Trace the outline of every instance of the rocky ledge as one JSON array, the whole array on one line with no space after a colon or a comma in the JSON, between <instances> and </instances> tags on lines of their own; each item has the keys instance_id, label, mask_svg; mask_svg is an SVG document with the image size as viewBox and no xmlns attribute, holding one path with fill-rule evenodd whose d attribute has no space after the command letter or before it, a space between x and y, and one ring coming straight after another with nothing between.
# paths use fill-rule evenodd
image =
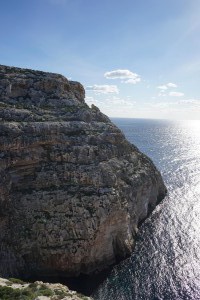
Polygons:
<instances>
[{"instance_id":1,"label":"rocky ledge","mask_svg":"<svg viewBox=\"0 0 200 300\"><path fill-rule=\"evenodd\" d=\"M166 189L160 174L150 159L143 154L126 140L122 132L103 114L93 105L90 109L84 100L85 93L82 84L73 81L69 81L61 75L5 66L0 66L0 251L0 275L5 276L35 276L39 275L58 276L76 276L100 271L130 255L133 248L138 225L166 194Z\"/></svg>"}]
</instances>

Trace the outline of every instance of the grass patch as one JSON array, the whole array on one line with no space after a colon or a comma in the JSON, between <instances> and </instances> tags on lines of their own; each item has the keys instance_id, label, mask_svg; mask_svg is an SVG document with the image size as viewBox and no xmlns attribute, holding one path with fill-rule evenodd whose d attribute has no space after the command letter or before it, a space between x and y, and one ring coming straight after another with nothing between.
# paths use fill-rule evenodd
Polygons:
<instances>
[{"instance_id":1,"label":"grass patch","mask_svg":"<svg viewBox=\"0 0 200 300\"><path fill-rule=\"evenodd\" d=\"M14 289L10 287L4 286L2 287L0 287L0 299L3 300L34 300L35 296L32 292L26 289Z\"/></svg>"},{"instance_id":2,"label":"grass patch","mask_svg":"<svg viewBox=\"0 0 200 300\"><path fill-rule=\"evenodd\" d=\"M36 297L41 296L45 296L50 297L54 295L53 291L45 286L37 286L33 285L25 288L19 289L18 288L16 289L6 286L1 286L0 289L0 299L3 300L34 300Z\"/></svg>"},{"instance_id":3,"label":"grass patch","mask_svg":"<svg viewBox=\"0 0 200 300\"><path fill-rule=\"evenodd\" d=\"M54 291L55 295L59 298L57 299L61 299L61 300L67 296L72 296L69 292L61 290L62 289L55 289Z\"/></svg>"},{"instance_id":4,"label":"grass patch","mask_svg":"<svg viewBox=\"0 0 200 300\"><path fill-rule=\"evenodd\" d=\"M26 283L25 282L19 279L15 278L9 278L9 281L13 283L20 284L22 285Z\"/></svg>"},{"instance_id":5,"label":"grass patch","mask_svg":"<svg viewBox=\"0 0 200 300\"><path fill-rule=\"evenodd\" d=\"M80 293L77 293L77 295L80 299L84 300L88 300L88 297L85 296Z\"/></svg>"}]
</instances>

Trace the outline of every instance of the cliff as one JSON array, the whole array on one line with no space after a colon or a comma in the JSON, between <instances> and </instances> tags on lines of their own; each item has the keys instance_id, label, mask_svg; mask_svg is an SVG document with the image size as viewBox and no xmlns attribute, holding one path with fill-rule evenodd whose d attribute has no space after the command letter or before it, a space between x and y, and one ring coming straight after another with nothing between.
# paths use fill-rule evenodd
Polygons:
<instances>
[{"instance_id":1,"label":"cliff","mask_svg":"<svg viewBox=\"0 0 200 300\"><path fill-rule=\"evenodd\" d=\"M55 275L76 276L82 273L88 274L95 271L99 271L129 255L133 249L135 236L138 225L165 195L166 189L160 174L151 161L134 146L127 141L121 131L104 115L93 105L91 109L84 101L85 92L81 84L73 81L69 81L61 75L11 67L0 66L0 251L0 274L4 276L29 275Z\"/></svg>"}]
</instances>

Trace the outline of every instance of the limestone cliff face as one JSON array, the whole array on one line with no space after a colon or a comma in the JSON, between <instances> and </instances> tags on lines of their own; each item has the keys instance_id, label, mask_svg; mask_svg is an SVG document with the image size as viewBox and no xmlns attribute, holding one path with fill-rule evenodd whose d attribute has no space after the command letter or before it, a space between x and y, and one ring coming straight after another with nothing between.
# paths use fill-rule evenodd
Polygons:
<instances>
[{"instance_id":1,"label":"limestone cliff face","mask_svg":"<svg viewBox=\"0 0 200 300\"><path fill-rule=\"evenodd\" d=\"M0 274L6 276L21 274L57 275L62 274L69 276L101 270L130 254L134 246L134 239L138 224L155 206L157 202L163 198L166 192L161 176L151 161L134 146L127 141L121 131L104 115L94 105L90 109L84 101L84 88L80 83L69 81L61 75L31 70L0 66Z\"/></svg>"}]
</instances>

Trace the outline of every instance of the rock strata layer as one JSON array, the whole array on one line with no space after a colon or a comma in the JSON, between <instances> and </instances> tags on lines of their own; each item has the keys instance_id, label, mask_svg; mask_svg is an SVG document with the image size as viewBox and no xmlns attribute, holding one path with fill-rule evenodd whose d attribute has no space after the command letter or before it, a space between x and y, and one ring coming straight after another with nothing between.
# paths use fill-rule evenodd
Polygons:
<instances>
[{"instance_id":1,"label":"rock strata layer","mask_svg":"<svg viewBox=\"0 0 200 300\"><path fill-rule=\"evenodd\" d=\"M166 189L160 174L151 161L134 146L127 141L121 131L103 114L93 105L90 109L84 100L85 94L83 86L79 82L69 81L61 75L11 67L0 66L0 246L0 274L6 276L22 274L30 275L32 274L76 276L82 273L88 274L95 271L99 271L129 255L133 249L135 236L138 225L165 195Z\"/></svg>"}]
</instances>

